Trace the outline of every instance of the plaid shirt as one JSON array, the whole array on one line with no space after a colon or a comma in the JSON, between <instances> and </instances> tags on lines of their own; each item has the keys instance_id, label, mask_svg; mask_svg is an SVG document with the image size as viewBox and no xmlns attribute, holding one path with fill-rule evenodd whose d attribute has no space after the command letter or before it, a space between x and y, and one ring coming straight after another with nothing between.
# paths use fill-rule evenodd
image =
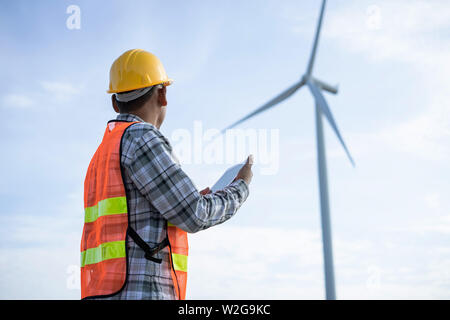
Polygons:
<instances>
[{"instance_id":1,"label":"plaid shirt","mask_svg":"<svg viewBox=\"0 0 450 320\"><path fill-rule=\"evenodd\" d=\"M172 148L169 142L156 127L131 114L119 114L116 120L127 121L137 121L142 122L133 125L126 130L122 139L122 145L121 164L123 168L123 176L127 197L130 226L152 247L164 240L166 232L167 221L188 232L193 233L224 222L233 216L249 195L248 185L241 179L235 182L221 191L202 196L189 178L172 155ZM123 290L112 297L103 299L176 299L174 285L171 277L169 259L169 252L167 247L154 256L162 259L161 265L144 258L144 251L128 236L128 280Z\"/></svg>"}]
</instances>

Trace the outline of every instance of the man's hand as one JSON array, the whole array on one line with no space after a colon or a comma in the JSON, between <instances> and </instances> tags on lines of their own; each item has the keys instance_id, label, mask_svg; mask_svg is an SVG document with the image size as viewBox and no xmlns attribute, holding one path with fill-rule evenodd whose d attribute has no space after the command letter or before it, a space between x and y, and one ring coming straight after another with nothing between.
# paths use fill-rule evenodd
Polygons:
<instances>
[{"instance_id":1,"label":"man's hand","mask_svg":"<svg viewBox=\"0 0 450 320\"><path fill-rule=\"evenodd\" d=\"M234 181L241 179L242 179L249 185L252 179L253 174L251 169L253 164L253 155L249 155L245 164L240 170L237 175Z\"/></svg>"}]
</instances>

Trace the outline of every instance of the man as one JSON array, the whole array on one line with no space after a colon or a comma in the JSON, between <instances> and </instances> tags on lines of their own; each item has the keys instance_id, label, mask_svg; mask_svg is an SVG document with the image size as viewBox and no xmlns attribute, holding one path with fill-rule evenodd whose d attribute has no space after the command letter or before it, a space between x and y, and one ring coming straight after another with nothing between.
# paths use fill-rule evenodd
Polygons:
<instances>
[{"instance_id":1,"label":"man","mask_svg":"<svg viewBox=\"0 0 450 320\"><path fill-rule=\"evenodd\" d=\"M81 294L83 299L185 299L187 274L187 260L188 252L187 233L194 233L224 222L234 215L249 195L249 186L252 176L251 167L253 160L251 155L231 185L212 194L208 188L199 192L189 177L184 172L173 155L171 145L159 130L165 118L167 102L166 87L172 83L158 58L152 54L143 50L136 49L125 52L111 66L109 93L113 93L112 104L115 111L119 114L116 119L108 122L102 142L91 160L85 180L85 221L81 244Z\"/></svg>"}]
</instances>

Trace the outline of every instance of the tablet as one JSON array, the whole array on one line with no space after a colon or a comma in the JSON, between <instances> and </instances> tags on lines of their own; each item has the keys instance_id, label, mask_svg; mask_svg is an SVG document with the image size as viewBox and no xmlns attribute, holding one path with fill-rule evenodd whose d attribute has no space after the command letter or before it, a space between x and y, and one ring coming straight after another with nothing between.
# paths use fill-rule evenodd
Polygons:
<instances>
[{"instance_id":1,"label":"tablet","mask_svg":"<svg viewBox=\"0 0 450 320\"><path fill-rule=\"evenodd\" d=\"M243 161L245 162L233 166L227 170L225 172L213 186L212 185L211 191L214 192L224 189L227 186L232 183L232 182L236 177L241 168L245 165L246 161Z\"/></svg>"}]
</instances>

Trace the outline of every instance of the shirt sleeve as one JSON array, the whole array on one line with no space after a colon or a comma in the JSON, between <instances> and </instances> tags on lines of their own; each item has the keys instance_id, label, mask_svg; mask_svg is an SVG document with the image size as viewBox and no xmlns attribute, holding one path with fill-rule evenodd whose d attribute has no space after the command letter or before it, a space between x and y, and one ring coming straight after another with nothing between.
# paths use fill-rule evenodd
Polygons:
<instances>
[{"instance_id":1,"label":"shirt sleeve","mask_svg":"<svg viewBox=\"0 0 450 320\"><path fill-rule=\"evenodd\" d=\"M165 219L176 226L188 232L193 233L224 222L234 215L248 196L249 190L245 181L241 179L234 182L229 186L212 194L201 195L191 180L181 168L171 155L171 148L167 141L164 137L153 130L150 130L137 140L134 155L128 165L131 179L138 189Z\"/></svg>"}]
</instances>

